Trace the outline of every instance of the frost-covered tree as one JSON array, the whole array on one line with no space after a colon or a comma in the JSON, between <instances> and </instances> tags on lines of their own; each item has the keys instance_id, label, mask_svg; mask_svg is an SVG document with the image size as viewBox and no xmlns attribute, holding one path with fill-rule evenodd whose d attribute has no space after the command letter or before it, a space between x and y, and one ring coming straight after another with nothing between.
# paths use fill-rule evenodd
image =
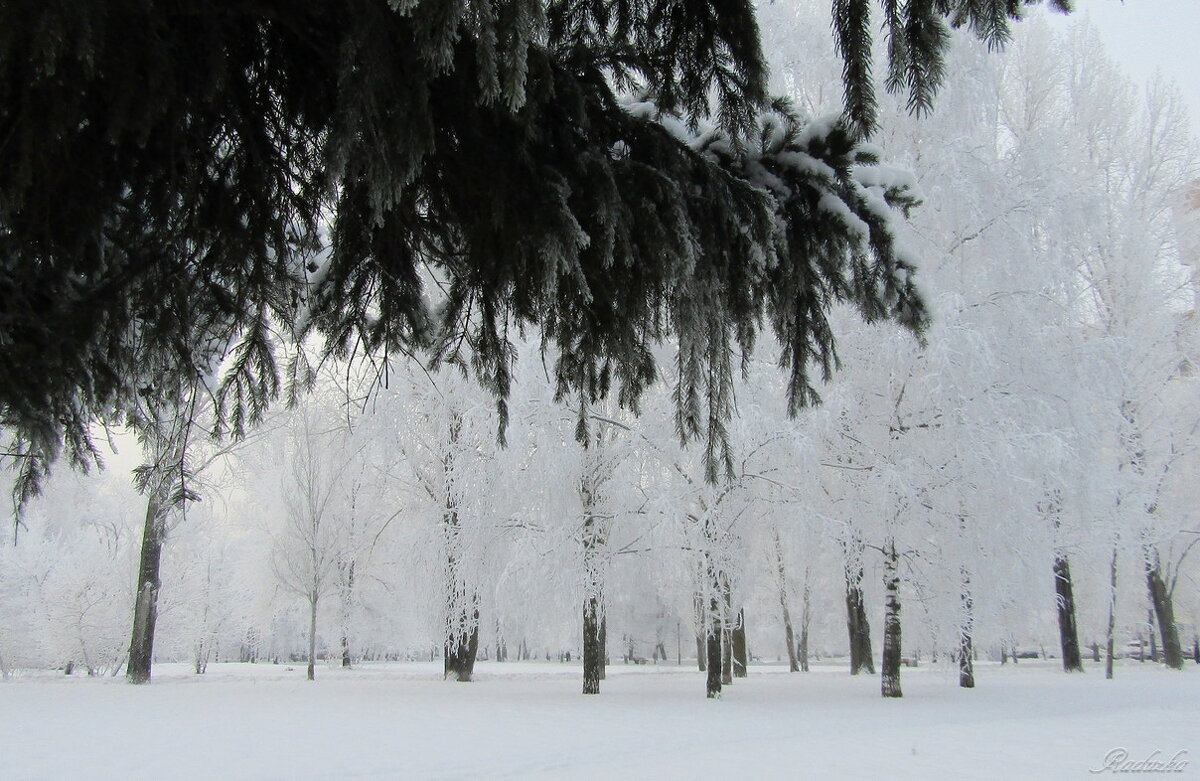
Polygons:
<instances>
[{"instance_id":1,"label":"frost-covered tree","mask_svg":"<svg viewBox=\"0 0 1200 781\"><path fill-rule=\"evenodd\" d=\"M1087 354L1071 351L1084 342L1074 301L1062 293L1071 277L1052 242L1063 223L1039 204L1069 200L1071 172L1052 156L1064 141L1048 129L1061 124L1062 69L1053 56L1022 49L1021 42L1003 58L965 44L953 48L953 74L938 113L915 124L892 110L877 139L917 172L928 207L914 215L909 240L925 259L925 289L934 317L927 350L847 327L841 350L845 373L830 398L853 429L829 427L821 442L838 478L831 493L842 506L829 515L855 538L884 551L882 564L890 570L894 552L906 557L899 591L915 591L925 619L920 642L955 650L965 681L971 681L968 653L979 631L996 638L1002 593L1028 604L1031 583L1051 584L1049 561L1040 579L1024 572L1022 562L996 554L1001 540L1020 536L1028 545L1052 547L1048 534L1030 523L1044 497L1026 487L1046 475L1069 483L1081 470L1070 465L1072 453L1087 453L1089 446L1062 421L1079 422L1095 397L1077 391L1076 369L1086 375ZM1082 511L1073 501L1064 537L1068 546ZM861 572L860 555L850 557L849 574ZM854 637L854 599L848 611ZM850 595L859 578L847 577ZM1022 40L1038 33L1022 27ZM1007 563L1019 572L1004 573Z\"/></svg>"},{"instance_id":2,"label":"frost-covered tree","mask_svg":"<svg viewBox=\"0 0 1200 781\"><path fill-rule=\"evenodd\" d=\"M589 421L589 412L586 407L579 412L583 423L591 429L585 440L578 486L579 498L582 511L580 529L583 569L583 694L599 694L599 682L604 676L607 652L605 593L606 571L611 566L609 546L614 518L607 494L621 452L614 452L614 441L627 427L617 421L601 416Z\"/></svg>"},{"instance_id":3,"label":"frost-covered tree","mask_svg":"<svg viewBox=\"0 0 1200 781\"><path fill-rule=\"evenodd\" d=\"M430 373L405 361L390 367L389 388L379 394L358 423L360 435L374 443L376 479L388 485L387 501L394 502L393 514L406 524L405 534L412 548L396 564L421 573L438 588L421 590L421 599L432 598L428 605L432 634L441 650L446 680L471 681L476 660L496 621L497 579L505 563L503 559L506 523L514 513L509 496L519 490L511 475L525 454L524 429L517 423L509 449L499 447L493 406L477 385L467 380L461 367L447 364Z\"/></svg>"},{"instance_id":4,"label":"frost-covered tree","mask_svg":"<svg viewBox=\"0 0 1200 781\"><path fill-rule=\"evenodd\" d=\"M86 475L67 472L54 476L44 493L26 507L25 527L17 537L6 535L0 543L0 673L7 674L16 669L46 667L97 674L121 672L128 648L132 575L137 555L139 497L121 474Z\"/></svg>"},{"instance_id":5,"label":"frost-covered tree","mask_svg":"<svg viewBox=\"0 0 1200 781\"><path fill-rule=\"evenodd\" d=\"M272 571L281 586L304 599L308 609L307 654L307 678L314 681L317 654L318 612L322 600L334 591L339 560L346 547L346 527L338 516L348 509L339 502L341 496L340 483L355 456L345 429L333 415L321 414L321 409L305 408L297 411L289 431L286 466L281 489L283 507L286 517L282 529L274 535L271 557Z\"/></svg>"},{"instance_id":6,"label":"frost-covered tree","mask_svg":"<svg viewBox=\"0 0 1200 781\"><path fill-rule=\"evenodd\" d=\"M1169 594L1163 579L1160 546L1169 545L1181 527L1181 517L1165 518L1159 510L1163 488L1182 454L1196 446L1186 419L1196 420L1194 408L1180 407L1170 390L1187 361L1185 308L1191 305L1192 292L1182 266L1173 217L1195 176L1196 154L1180 96L1166 84L1154 82L1141 94L1123 80L1095 44L1094 33L1084 27L1068 40L1065 88L1071 133L1079 140L1078 154L1072 161L1072 172L1089 195L1072 200L1063 222L1071 229L1060 245L1076 274L1080 298L1079 325L1104 354L1109 380L1101 386L1099 416L1105 452L1112 453L1110 479L1117 488L1112 511L1117 544L1138 546L1143 560L1142 572L1163 643L1165 662L1176 669L1183 663Z\"/></svg>"},{"instance_id":7,"label":"frost-covered tree","mask_svg":"<svg viewBox=\"0 0 1200 781\"><path fill-rule=\"evenodd\" d=\"M130 418L146 456L146 462L135 470L135 485L147 497L141 551L136 579L134 613L126 678L132 683L146 683L150 679L160 590L162 585L160 571L168 530L168 520L172 513L199 498L191 482L194 478L193 466L189 461L194 437L203 436L200 418L207 406L202 389L194 381L180 391L171 402L163 403L152 394L138 413Z\"/></svg>"},{"instance_id":8,"label":"frost-covered tree","mask_svg":"<svg viewBox=\"0 0 1200 781\"><path fill-rule=\"evenodd\" d=\"M251 565L253 548L237 544L237 537L224 515L231 509L210 492L209 501L189 507L187 522L172 530L171 545L164 553L168 587L161 594L156 631L156 654L174 660L189 659L196 675L206 674L210 662L236 658L234 638L244 638L252 593L243 570Z\"/></svg>"},{"instance_id":9,"label":"frost-covered tree","mask_svg":"<svg viewBox=\"0 0 1200 781\"><path fill-rule=\"evenodd\" d=\"M214 437L212 428L216 417L211 389L198 378L175 389L169 401L153 389L148 389L136 412L129 414L128 425L141 447L144 462L134 470L134 485L146 497L140 555L135 582L134 616L129 651L127 678L132 683L146 683L150 680L160 595L163 584L161 571L166 543L174 521L184 521L189 504L200 501L205 487L212 488L206 472L235 456L239 449L252 444L253 440L221 440ZM256 436L270 430L264 426L257 431Z\"/></svg>"}]
</instances>

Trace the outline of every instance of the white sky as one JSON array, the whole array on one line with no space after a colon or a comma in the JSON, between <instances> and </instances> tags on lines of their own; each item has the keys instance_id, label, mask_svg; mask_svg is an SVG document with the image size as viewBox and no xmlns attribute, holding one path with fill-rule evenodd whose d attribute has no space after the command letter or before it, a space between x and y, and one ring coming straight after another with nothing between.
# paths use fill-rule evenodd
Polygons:
<instances>
[{"instance_id":1,"label":"white sky","mask_svg":"<svg viewBox=\"0 0 1200 781\"><path fill-rule=\"evenodd\" d=\"M1200 136L1200 0L1075 0L1076 14L1088 16L1099 31L1112 57L1123 65L1134 79L1143 81L1158 70L1177 83L1189 105L1194 133Z\"/></svg>"}]
</instances>

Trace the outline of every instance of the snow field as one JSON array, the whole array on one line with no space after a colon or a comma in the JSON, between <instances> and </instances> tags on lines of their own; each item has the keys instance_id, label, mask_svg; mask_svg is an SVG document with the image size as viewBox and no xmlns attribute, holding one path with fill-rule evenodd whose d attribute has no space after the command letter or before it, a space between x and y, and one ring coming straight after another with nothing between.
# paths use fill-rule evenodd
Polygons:
<instances>
[{"instance_id":1,"label":"snow field","mask_svg":"<svg viewBox=\"0 0 1200 781\"><path fill-rule=\"evenodd\" d=\"M440 662L377 664L346 671L322 666L315 684L304 681L304 666L213 664L205 676L193 676L186 665L158 665L151 686L127 686L122 679L39 674L13 677L0 685L0 779L466 779L485 778L656 779L1090 779L1113 748L1126 748L1131 759L1175 755L1192 760L1176 778L1200 778L1200 675L1193 666L1182 674L1131 661L1121 663L1112 682L1091 662L1085 675L1064 675L1050 661L979 665L976 690L959 690L950 668L929 666L903 670L904 700L883 700L877 676L850 677L843 666L817 666L810 674L788 674L782 666L752 666L750 677L727 688L721 701L704 700L702 676L693 667L612 665L599 697L579 695L580 671L576 664L480 662L474 684L440 681Z\"/></svg>"}]
</instances>

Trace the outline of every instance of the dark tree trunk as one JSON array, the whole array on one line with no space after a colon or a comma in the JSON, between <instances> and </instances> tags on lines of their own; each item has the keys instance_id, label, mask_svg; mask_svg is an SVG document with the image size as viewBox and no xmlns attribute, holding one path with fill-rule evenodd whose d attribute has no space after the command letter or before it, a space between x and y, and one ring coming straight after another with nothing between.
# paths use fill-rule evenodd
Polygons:
<instances>
[{"instance_id":1,"label":"dark tree trunk","mask_svg":"<svg viewBox=\"0 0 1200 781\"><path fill-rule=\"evenodd\" d=\"M732 615L730 586L727 576L721 576L721 590L723 594L722 633L721 679L722 685L732 685L732 628L729 620Z\"/></svg>"},{"instance_id":2,"label":"dark tree trunk","mask_svg":"<svg viewBox=\"0 0 1200 781\"><path fill-rule=\"evenodd\" d=\"M1200 664L1200 635L1194 636L1192 653L1195 664Z\"/></svg>"},{"instance_id":3,"label":"dark tree trunk","mask_svg":"<svg viewBox=\"0 0 1200 781\"><path fill-rule=\"evenodd\" d=\"M697 664L699 672L706 672L707 668L706 628L707 624L703 602L703 596L699 593L694 594L694 602L697 631L696 636L697 658Z\"/></svg>"},{"instance_id":4,"label":"dark tree trunk","mask_svg":"<svg viewBox=\"0 0 1200 781\"><path fill-rule=\"evenodd\" d=\"M208 643L201 641L195 646L194 672L198 675L202 675L206 673L209 655L210 651Z\"/></svg>"},{"instance_id":5,"label":"dark tree trunk","mask_svg":"<svg viewBox=\"0 0 1200 781\"><path fill-rule=\"evenodd\" d=\"M744 608L739 610L732 633L732 643L733 673L734 677L746 678L748 674L748 654L745 629Z\"/></svg>"},{"instance_id":6,"label":"dark tree trunk","mask_svg":"<svg viewBox=\"0 0 1200 781\"><path fill-rule=\"evenodd\" d=\"M1155 619L1153 608L1148 611L1146 624L1148 631L1150 652L1149 656L1150 660L1156 663L1160 661L1160 657L1155 629Z\"/></svg>"},{"instance_id":7,"label":"dark tree trunk","mask_svg":"<svg viewBox=\"0 0 1200 781\"><path fill-rule=\"evenodd\" d=\"M806 569L802 606L801 633L799 652L800 667L802 672L809 672L809 630L811 614L811 595L808 577L809 570Z\"/></svg>"},{"instance_id":8,"label":"dark tree trunk","mask_svg":"<svg viewBox=\"0 0 1200 781\"><path fill-rule=\"evenodd\" d=\"M894 540L890 540L885 550L884 565L885 605L881 688L883 697L901 697L900 671L901 655L901 633L898 558Z\"/></svg>"},{"instance_id":9,"label":"dark tree trunk","mask_svg":"<svg viewBox=\"0 0 1200 781\"><path fill-rule=\"evenodd\" d=\"M355 571L355 562L352 561L344 565L344 587L342 595L342 601L341 664L343 668L351 668L352 660L350 651L349 628L352 606Z\"/></svg>"},{"instance_id":10,"label":"dark tree trunk","mask_svg":"<svg viewBox=\"0 0 1200 781\"><path fill-rule=\"evenodd\" d=\"M166 530L165 524L166 508L162 489L151 492L147 502L137 583L134 616L127 669L128 682L139 684L149 682L151 675L154 636L157 616L157 603L160 587L160 565Z\"/></svg>"},{"instance_id":11,"label":"dark tree trunk","mask_svg":"<svg viewBox=\"0 0 1200 781\"><path fill-rule=\"evenodd\" d=\"M962 579L962 586L960 594L962 613L962 618L960 626L960 638L958 653L959 675L959 686L963 688L974 688L975 684L973 669L973 601L969 573L964 567L961 571Z\"/></svg>"},{"instance_id":12,"label":"dark tree trunk","mask_svg":"<svg viewBox=\"0 0 1200 781\"><path fill-rule=\"evenodd\" d=\"M843 545L845 560L844 570L846 589L847 623L850 647L850 660L851 674L855 675L864 670L871 674L875 673L871 647L869 623L865 606L862 586L863 576L862 558L864 549L862 541L855 537Z\"/></svg>"},{"instance_id":13,"label":"dark tree trunk","mask_svg":"<svg viewBox=\"0 0 1200 781\"><path fill-rule=\"evenodd\" d=\"M1063 669L1067 672L1083 672L1076 620L1076 612L1069 561L1066 553L1056 553L1053 570L1056 593L1056 600Z\"/></svg>"},{"instance_id":14,"label":"dark tree trunk","mask_svg":"<svg viewBox=\"0 0 1200 781\"><path fill-rule=\"evenodd\" d=\"M584 571L584 671L583 694L599 694L599 682L606 678L607 652L607 625L603 599L603 592L605 573L602 557L607 541L607 528L604 519L597 515L597 504L600 499L599 492L604 476L598 451L602 440L598 438L590 446L585 443L585 460L578 487L583 514L581 535Z\"/></svg>"},{"instance_id":15,"label":"dark tree trunk","mask_svg":"<svg viewBox=\"0 0 1200 781\"><path fill-rule=\"evenodd\" d=\"M975 688L975 682L973 670L972 649L972 637L969 631L963 633L960 638L960 645L958 657L959 675L959 686L962 688Z\"/></svg>"},{"instance_id":16,"label":"dark tree trunk","mask_svg":"<svg viewBox=\"0 0 1200 781\"><path fill-rule=\"evenodd\" d=\"M799 671L797 645L794 636L790 618L785 604L783 607L783 613L785 633L785 639L788 651L789 672L795 672Z\"/></svg>"},{"instance_id":17,"label":"dark tree trunk","mask_svg":"<svg viewBox=\"0 0 1200 781\"><path fill-rule=\"evenodd\" d=\"M732 685L733 681L732 668L732 652L731 631L727 624L722 631L721 642L721 681L723 685Z\"/></svg>"},{"instance_id":18,"label":"dark tree trunk","mask_svg":"<svg viewBox=\"0 0 1200 781\"><path fill-rule=\"evenodd\" d=\"M846 593L847 619L850 647L850 670L852 675L856 675L863 671L874 674L873 660L871 650L869 624L865 608L863 593L861 586L862 569L858 569L856 578L852 579L848 575Z\"/></svg>"},{"instance_id":19,"label":"dark tree trunk","mask_svg":"<svg viewBox=\"0 0 1200 781\"><path fill-rule=\"evenodd\" d=\"M779 597L785 633L785 639L788 651L789 667L789 672L795 672L799 670L792 623L788 606L786 573L781 541L777 528L774 533L778 585L779 589Z\"/></svg>"},{"instance_id":20,"label":"dark tree trunk","mask_svg":"<svg viewBox=\"0 0 1200 781\"><path fill-rule=\"evenodd\" d=\"M1110 681L1114 675L1115 633L1115 618L1117 591L1118 559L1118 549L1114 543L1110 564L1110 581L1109 604L1106 632L1106 647L1105 676Z\"/></svg>"},{"instance_id":21,"label":"dark tree trunk","mask_svg":"<svg viewBox=\"0 0 1200 781\"><path fill-rule=\"evenodd\" d=\"M711 698L719 698L722 690L722 640L723 630L721 618L721 606L716 597L714 591L714 596L710 599L708 620L705 624L707 628L706 645L707 666L706 685L706 697Z\"/></svg>"},{"instance_id":22,"label":"dark tree trunk","mask_svg":"<svg viewBox=\"0 0 1200 781\"><path fill-rule=\"evenodd\" d=\"M601 629L602 623L600 598L596 594L585 598L583 609L583 694L598 694L603 673L604 661L604 649Z\"/></svg>"},{"instance_id":23,"label":"dark tree trunk","mask_svg":"<svg viewBox=\"0 0 1200 781\"><path fill-rule=\"evenodd\" d=\"M599 635L600 639L600 665L599 676L600 680L606 680L606 669L609 661L607 653L607 621L606 612L601 603L600 610L601 614Z\"/></svg>"},{"instance_id":24,"label":"dark tree trunk","mask_svg":"<svg viewBox=\"0 0 1200 781\"><path fill-rule=\"evenodd\" d=\"M444 678L464 682L471 682L479 648L479 602L477 593L467 600L468 588L463 578L460 539L461 530L457 504L458 497L454 490L454 480L456 447L461 439L462 415L456 410L450 410L448 445L443 458L445 489L445 502L443 514L443 528L446 557L445 580L445 605L447 618L443 643Z\"/></svg>"},{"instance_id":25,"label":"dark tree trunk","mask_svg":"<svg viewBox=\"0 0 1200 781\"><path fill-rule=\"evenodd\" d=\"M1183 659L1177 624L1174 617L1172 596L1163 578L1157 551L1150 551L1146 561L1147 582L1162 641L1163 659L1167 668L1183 670Z\"/></svg>"},{"instance_id":26,"label":"dark tree trunk","mask_svg":"<svg viewBox=\"0 0 1200 781\"><path fill-rule=\"evenodd\" d=\"M459 623L461 631L453 632L446 639L444 649L444 678L448 680L452 678L458 682L471 682L473 675L473 669L478 655L479 645L479 620L478 599L475 597L471 615L467 615L465 605Z\"/></svg>"}]
</instances>

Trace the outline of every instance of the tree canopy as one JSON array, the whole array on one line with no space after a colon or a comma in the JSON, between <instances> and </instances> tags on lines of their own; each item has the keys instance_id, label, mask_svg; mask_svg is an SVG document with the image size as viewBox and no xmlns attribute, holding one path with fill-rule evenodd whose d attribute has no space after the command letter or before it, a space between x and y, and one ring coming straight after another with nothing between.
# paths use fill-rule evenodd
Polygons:
<instances>
[{"instance_id":1,"label":"tree canopy","mask_svg":"<svg viewBox=\"0 0 1200 781\"><path fill-rule=\"evenodd\" d=\"M713 476L735 345L747 349L766 322L780 339L793 408L815 399L810 364L829 372L836 355L825 311L834 300L852 301L868 319L891 317L918 331L926 315L911 278L913 267L893 245L891 208L912 205L918 197L865 140L874 125L871 0L834 0L834 32L845 61L846 115L837 122L809 122L769 95L753 4L744 0L562 0L425 0L106 2L15 0L0 4L0 366L0 426L13 435L28 487L63 447L80 464L94 456L88 426L128 414L140 398L198 381L214 392L227 425L240 432L280 390L276 345L318 331L332 354L394 351L469 363L502 403L510 384L510 329L539 327L554 357L559 394L595 398L615 386L629 407L655 373L650 345L670 334L679 339L678 430L683 438L707 432ZM998 45L1028 0L883 0L889 88L908 91L915 109L928 109L941 75L947 25L966 26Z\"/></svg>"}]
</instances>

